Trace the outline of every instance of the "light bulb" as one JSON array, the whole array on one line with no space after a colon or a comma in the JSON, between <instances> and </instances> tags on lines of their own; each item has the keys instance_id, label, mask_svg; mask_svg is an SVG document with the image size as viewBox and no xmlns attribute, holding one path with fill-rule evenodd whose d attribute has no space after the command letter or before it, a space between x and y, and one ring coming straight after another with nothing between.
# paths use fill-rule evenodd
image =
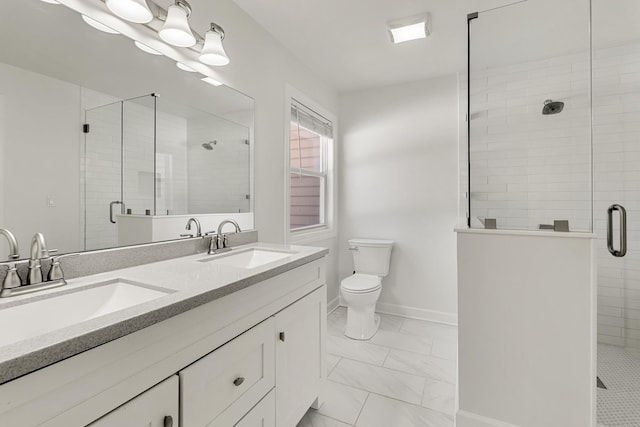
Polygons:
<instances>
[{"instance_id":1,"label":"light bulb","mask_svg":"<svg viewBox=\"0 0 640 427\"><path fill-rule=\"evenodd\" d=\"M169 44L180 47L190 47L196 44L196 40L189 26L187 16L187 11L182 7L176 4L169 6L165 23L163 27L159 32L160 38Z\"/></svg>"},{"instance_id":2,"label":"light bulb","mask_svg":"<svg viewBox=\"0 0 640 427\"><path fill-rule=\"evenodd\" d=\"M153 14L149 8L145 0L106 0L106 5L110 11L119 17L128 21L136 23L147 23L153 21Z\"/></svg>"},{"instance_id":3,"label":"light bulb","mask_svg":"<svg viewBox=\"0 0 640 427\"><path fill-rule=\"evenodd\" d=\"M222 39L224 33L221 28L214 24L212 24L211 30L207 31L205 35L205 42L201 53L198 59L202 62L209 65L220 66L227 65L230 61L224 50L222 43Z\"/></svg>"}]
</instances>

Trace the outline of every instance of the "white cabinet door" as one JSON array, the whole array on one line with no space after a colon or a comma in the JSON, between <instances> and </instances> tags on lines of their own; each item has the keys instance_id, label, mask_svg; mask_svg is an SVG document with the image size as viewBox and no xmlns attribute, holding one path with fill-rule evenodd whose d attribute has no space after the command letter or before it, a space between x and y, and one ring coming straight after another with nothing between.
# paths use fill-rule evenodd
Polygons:
<instances>
[{"instance_id":1,"label":"white cabinet door","mask_svg":"<svg viewBox=\"0 0 640 427\"><path fill-rule=\"evenodd\" d=\"M179 427L179 412L178 408L179 396L179 384L178 377L175 375L150 389L138 396L89 425L91 427Z\"/></svg>"},{"instance_id":2,"label":"white cabinet door","mask_svg":"<svg viewBox=\"0 0 640 427\"><path fill-rule=\"evenodd\" d=\"M324 383L326 375L324 351L324 342L326 330L326 287L323 286L275 315L276 323L276 427L295 427L315 400L319 399Z\"/></svg>"},{"instance_id":3,"label":"white cabinet door","mask_svg":"<svg viewBox=\"0 0 640 427\"><path fill-rule=\"evenodd\" d=\"M234 427L275 427L275 391L272 390L269 394L262 399L256 406L239 421Z\"/></svg>"}]
</instances>

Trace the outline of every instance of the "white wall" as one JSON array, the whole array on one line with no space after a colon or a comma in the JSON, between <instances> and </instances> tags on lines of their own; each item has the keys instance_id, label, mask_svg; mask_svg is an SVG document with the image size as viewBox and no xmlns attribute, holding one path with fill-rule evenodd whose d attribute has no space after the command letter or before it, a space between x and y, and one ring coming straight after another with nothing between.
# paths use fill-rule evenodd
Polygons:
<instances>
[{"instance_id":1,"label":"white wall","mask_svg":"<svg viewBox=\"0 0 640 427\"><path fill-rule=\"evenodd\" d=\"M591 234L462 230L458 235L459 324L458 328L459 346L458 358L459 410L456 417L457 427L595 427L596 379L596 319L595 247Z\"/></svg>"},{"instance_id":2,"label":"white wall","mask_svg":"<svg viewBox=\"0 0 640 427\"><path fill-rule=\"evenodd\" d=\"M190 2L198 14L194 13L190 20L195 28L207 28L210 16L215 16L216 22L223 26L228 34L225 38L225 48L231 60L229 65L218 69L223 82L255 99L255 144L254 148L255 170L255 221L261 242L285 243L286 231L284 227L285 203L285 150L288 146L288 130L285 126L285 84L290 84L330 112L338 113L338 93L312 70L306 67L231 0L210 1L198 0ZM328 288L337 289L337 257L331 253L327 267ZM336 249L336 239L306 243L307 245L327 247L331 250ZM334 293L329 291L329 301Z\"/></svg>"},{"instance_id":3,"label":"white wall","mask_svg":"<svg viewBox=\"0 0 640 427\"><path fill-rule=\"evenodd\" d=\"M349 237L376 237L394 239L390 274L384 281L378 309L402 314L455 322L456 305L455 226L457 222L457 203L456 191L458 180L457 153L457 77L453 75L436 79L343 94L340 101L341 135L338 142L340 227L339 237L340 279L350 275L353 270L352 258L346 247Z\"/></svg>"},{"instance_id":4,"label":"white wall","mask_svg":"<svg viewBox=\"0 0 640 427\"><path fill-rule=\"evenodd\" d=\"M38 74L0 63L0 90L5 102L4 120L0 125L0 132L5 138L4 150L0 159L0 168L4 181L4 199L1 206L4 216L0 228L8 228L16 235L22 257L28 255L30 241L35 232L41 232L45 234L49 248L57 248L62 253L76 250L81 245L79 200L80 195L79 140L80 118L79 110L80 87ZM0 258L5 259L6 245L0 242ZM47 196L55 200L55 207L47 207Z\"/></svg>"}]
</instances>

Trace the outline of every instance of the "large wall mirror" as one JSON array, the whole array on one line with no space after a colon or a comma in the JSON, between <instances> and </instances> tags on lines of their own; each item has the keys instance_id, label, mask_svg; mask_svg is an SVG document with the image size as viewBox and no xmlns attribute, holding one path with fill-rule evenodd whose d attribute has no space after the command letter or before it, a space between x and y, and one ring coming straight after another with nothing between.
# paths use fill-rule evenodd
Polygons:
<instances>
[{"instance_id":1,"label":"large wall mirror","mask_svg":"<svg viewBox=\"0 0 640 427\"><path fill-rule=\"evenodd\" d=\"M179 69L171 58L143 53L125 36L97 31L86 24L78 13L65 7L34 0L6 0L3 4L6 13L0 15L0 143L0 229L9 229L18 239L21 258L29 257L29 242L36 231L44 233L49 247L66 253L179 238L189 216L199 217L206 228L207 218L233 215L247 228L253 228L253 99L227 86L212 86L200 80L200 76ZM5 241L0 241L0 260L7 260L8 250Z\"/></svg>"}]
</instances>

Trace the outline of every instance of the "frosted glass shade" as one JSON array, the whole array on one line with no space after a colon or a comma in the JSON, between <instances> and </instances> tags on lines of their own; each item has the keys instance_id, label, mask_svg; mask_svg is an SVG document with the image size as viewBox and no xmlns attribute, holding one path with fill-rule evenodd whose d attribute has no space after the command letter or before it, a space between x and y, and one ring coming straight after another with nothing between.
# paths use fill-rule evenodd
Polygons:
<instances>
[{"instance_id":1,"label":"frosted glass shade","mask_svg":"<svg viewBox=\"0 0 640 427\"><path fill-rule=\"evenodd\" d=\"M154 55L162 55L162 53L148 46L147 45L136 40L134 43L136 47L145 52Z\"/></svg>"},{"instance_id":2,"label":"frosted glass shade","mask_svg":"<svg viewBox=\"0 0 640 427\"><path fill-rule=\"evenodd\" d=\"M222 35L215 31L211 30L206 32L204 46L198 60L209 65L220 66L227 65L230 61L224 50L222 43Z\"/></svg>"},{"instance_id":3,"label":"frosted glass shade","mask_svg":"<svg viewBox=\"0 0 640 427\"><path fill-rule=\"evenodd\" d=\"M145 0L106 0L106 5L109 10L119 17L128 21L136 23L147 23L153 20L153 15L148 6Z\"/></svg>"},{"instance_id":4,"label":"frosted glass shade","mask_svg":"<svg viewBox=\"0 0 640 427\"><path fill-rule=\"evenodd\" d=\"M196 40L189 26L186 11L181 7L177 5L171 5L168 9L167 17L164 25L159 34L160 38L171 45L179 47L190 47L196 44Z\"/></svg>"},{"instance_id":5,"label":"frosted glass shade","mask_svg":"<svg viewBox=\"0 0 640 427\"><path fill-rule=\"evenodd\" d=\"M184 71L189 72L196 72L196 70L189 66L180 62L177 62L176 65L178 68Z\"/></svg>"},{"instance_id":6,"label":"frosted glass shade","mask_svg":"<svg viewBox=\"0 0 640 427\"><path fill-rule=\"evenodd\" d=\"M100 31L111 34L119 34L119 32L85 15L81 15L83 20L90 26Z\"/></svg>"}]
</instances>

